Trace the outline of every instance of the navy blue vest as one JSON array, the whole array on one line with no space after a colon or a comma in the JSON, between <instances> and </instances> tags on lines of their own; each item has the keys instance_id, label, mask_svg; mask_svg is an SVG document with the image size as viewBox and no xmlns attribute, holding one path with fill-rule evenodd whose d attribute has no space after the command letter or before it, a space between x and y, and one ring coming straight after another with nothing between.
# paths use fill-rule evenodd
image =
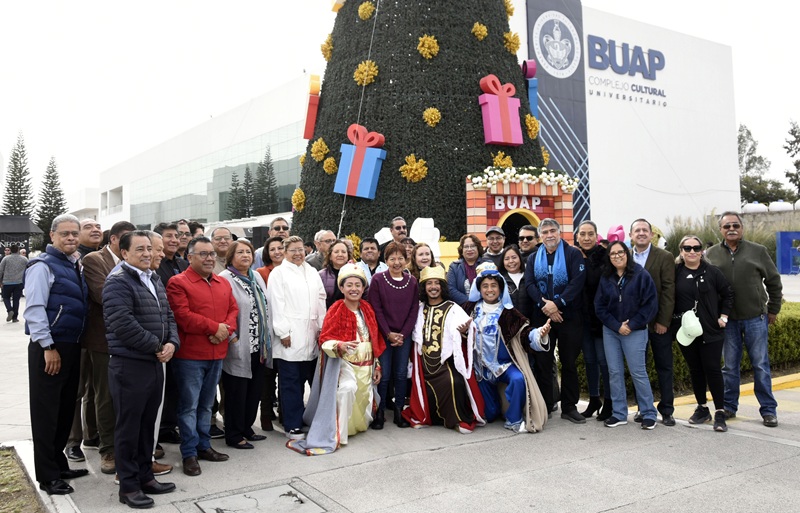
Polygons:
<instances>
[{"instance_id":1,"label":"navy blue vest","mask_svg":"<svg viewBox=\"0 0 800 513\"><path fill-rule=\"evenodd\" d=\"M87 303L88 291L85 281L77 269L76 265L71 262L64 253L56 249L52 245L48 245L45 252L35 259L28 263L28 267L42 261L49 267L54 276L54 282L50 290L46 311L50 326L51 335L54 342L78 343L83 330L88 307Z\"/></svg>"}]
</instances>

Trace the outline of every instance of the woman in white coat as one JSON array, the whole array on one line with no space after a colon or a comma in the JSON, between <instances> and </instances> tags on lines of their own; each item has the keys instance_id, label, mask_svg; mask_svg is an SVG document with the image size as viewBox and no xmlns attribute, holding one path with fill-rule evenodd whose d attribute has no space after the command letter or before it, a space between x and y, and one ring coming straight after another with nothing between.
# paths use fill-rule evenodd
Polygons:
<instances>
[{"instance_id":1,"label":"woman in white coat","mask_svg":"<svg viewBox=\"0 0 800 513\"><path fill-rule=\"evenodd\" d=\"M326 292L317 270L304 261L305 254L302 238L295 236L284 239L285 260L271 272L267 295L273 334L273 357L279 373L279 390L285 435L291 439L303 439L304 435L302 431L304 407L303 397L305 382L312 383L319 349L317 341L326 310Z\"/></svg>"}]
</instances>

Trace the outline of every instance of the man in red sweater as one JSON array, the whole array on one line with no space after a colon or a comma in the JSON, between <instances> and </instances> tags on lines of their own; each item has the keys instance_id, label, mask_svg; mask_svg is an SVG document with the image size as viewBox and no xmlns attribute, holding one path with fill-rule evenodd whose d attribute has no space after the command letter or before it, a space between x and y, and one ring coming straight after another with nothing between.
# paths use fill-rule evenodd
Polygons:
<instances>
[{"instance_id":1,"label":"man in red sweater","mask_svg":"<svg viewBox=\"0 0 800 513\"><path fill-rule=\"evenodd\" d=\"M182 441L181 445L184 473L194 477L202 473L197 458L209 461L226 461L229 457L211 448L209 431L212 405L216 394L216 386L220 378L223 360L226 356L229 341L235 338L236 323L238 308L228 282L214 274L215 252L210 240L205 237L197 237L189 243L187 250L190 266L186 271L170 279L167 286L168 299L175 316L181 345L172 362L178 387L178 422Z\"/></svg>"}]
</instances>

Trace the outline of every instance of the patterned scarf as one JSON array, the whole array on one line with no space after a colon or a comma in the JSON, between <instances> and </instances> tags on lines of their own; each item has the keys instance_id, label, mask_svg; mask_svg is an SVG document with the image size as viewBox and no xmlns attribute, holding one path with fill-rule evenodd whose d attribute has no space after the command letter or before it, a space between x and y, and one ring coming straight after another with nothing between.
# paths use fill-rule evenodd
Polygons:
<instances>
[{"instance_id":1,"label":"patterned scarf","mask_svg":"<svg viewBox=\"0 0 800 513\"><path fill-rule=\"evenodd\" d=\"M564 256L563 241L560 241L557 247L554 258L553 265L549 266L547 260L547 251L543 244L536 253L534 268L534 273L537 285L543 297L552 300L558 299L559 295L555 293L555 289L565 286L568 282L568 275ZM552 294L548 294L549 277L552 276Z\"/></svg>"},{"instance_id":2,"label":"patterned scarf","mask_svg":"<svg viewBox=\"0 0 800 513\"><path fill-rule=\"evenodd\" d=\"M265 292L256 282L252 269L248 269L246 276L231 266L227 267L232 274L233 278L244 286L254 296L255 300L256 310L258 315L257 326L258 339L260 359L261 363L271 367L272 362L271 339L267 322L268 309Z\"/></svg>"}]
</instances>

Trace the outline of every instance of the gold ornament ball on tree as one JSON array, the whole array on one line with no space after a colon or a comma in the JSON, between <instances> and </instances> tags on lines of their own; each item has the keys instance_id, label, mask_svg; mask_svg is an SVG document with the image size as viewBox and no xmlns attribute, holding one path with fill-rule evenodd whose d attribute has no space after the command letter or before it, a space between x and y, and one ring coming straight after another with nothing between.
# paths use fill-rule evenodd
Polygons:
<instances>
[{"instance_id":1,"label":"gold ornament ball on tree","mask_svg":"<svg viewBox=\"0 0 800 513\"><path fill-rule=\"evenodd\" d=\"M504 34L504 46L511 54L516 54L519 49L521 44L518 33L508 32Z\"/></svg>"},{"instance_id":2,"label":"gold ornament ball on tree","mask_svg":"<svg viewBox=\"0 0 800 513\"><path fill-rule=\"evenodd\" d=\"M484 40L488 35L488 31L487 27L479 22L475 22L472 29L472 33L478 41Z\"/></svg>"},{"instance_id":3,"label":"gold ornament ball on tree","mask_svg":"<svg viewBox=\"0 0 800 513\"><path fill-rule=\"evenodd\" d=\"M329 175L333 175L338 171L338 167L336 162L333 157L329 157L325 159L323 166L324 171Z\"/></svg>"},{"instance_id":4,"label":"gold ornament ball on tree","mask_svg":"<svg viewBox=\"0 0 800 513\"><path fill-rule=\"evenodd\" d=\"M423 113L423 119L429 127L434 127L440 122L442 117L440 111L435 108L431 107L426 109Z\"/></svg>"},{"instance_id":5,"label":"gold ornament ball on tree","mask_svg":"<svg viewBox=\"0 0 800 513\"><path fill-rule=\"evenodd\" d=\"M353 77L357 84L361 86L365 86L374 82L375 78L378 74L378 68L375 62L371 60L365 60L358 65L354 73Z\"/></svg>"},{"instance_id":6,"label":"gold ornament ball on tree","mask_svg":"<svg viewBox=\"0 0 800 513\"><path fill-rule=\"evenodd\" d=\"M321 51L323 56L326 61L330 61L333 49L332 36L333 35L329 34L324 42L321 46Z\"/></svg>"},{"instance_id":7,"label":"gold ornament ball on tree","mask_svg":"<svg viewBox=\"0 0 800 513\"><path fill-rule=\"evenodd\" d=\"M417 49L421 55L425 58L430 60L438 54L439 50L439 46L438 42L434 36L430 36L426 34L424 36L420 37Z\"/></svg>"},{"instance_id":8,"label":"gold ornament ball on tree","mask_svg":"<svg viewBox=\"0 0 800 513\"><path fill-rule=\"evenodd\" d=\"M311 150L311 154L312 158L318 162L323 161L325 157L329 152L329 148L323 139L319 137L313 144Z\"/></svg>"},{"instance_id":9,"label":"gold ornament ball on tree","mask_svg":"<svg viewBox=\"0 0 800 513\"><path fill-rule=\"evenodd\" d=\"M305 205L306 199L304 192L300 188L296 188L292 195L291 202L295 210L299 212L303 210Z\"/></svg>"},{"instance_id":10,"label":"gold ornament ball on tree","mask_svg":"<svg viewBox=\"0 0 800 513\"><path fill-rule=\"evenodd\" d=\"M412 183L419 182L427 176L428 169L426 165L426 161L422 159L417 159L415 155L411 154L405 158L406 164L400 167L401 174L407 181Z\"/></svg>"},{"instance_id":11,"label":"gold ornament ball on tree","mask_svg":"<svg viewBox=\"0 0 800 513\"><path fill-rule=\"evenodd\" d=\"M369 1L361 3L358 9L358 14L360 19L365 21L369 19L373 14L375 10L375 6L370 2Z\"/></svg>"},{"instance_id":12,"label":"gold ornament ball on tree","mask_svg":"<svg viewBox=\"0 0 800 513\"><path fill-rule=\"evenodd\" d=\"M538 120L534 116L530 114L526 114L525 118L525 122L528 135L530 139L537 139L540 129L540 124Z\"/></svg>"},{"instance_id":13,"label":"gold ornament ball on tree","mask_svg":"<svg viewBox=\"0 0 800 513\"><path fill-rule=\"evenodd\" d=\"M513 167L513 161L511 156L506 156L504 152L500 151L495 155L493 155L493 166L499 168L509 168Z\"/></svg>"}]
</instances>

